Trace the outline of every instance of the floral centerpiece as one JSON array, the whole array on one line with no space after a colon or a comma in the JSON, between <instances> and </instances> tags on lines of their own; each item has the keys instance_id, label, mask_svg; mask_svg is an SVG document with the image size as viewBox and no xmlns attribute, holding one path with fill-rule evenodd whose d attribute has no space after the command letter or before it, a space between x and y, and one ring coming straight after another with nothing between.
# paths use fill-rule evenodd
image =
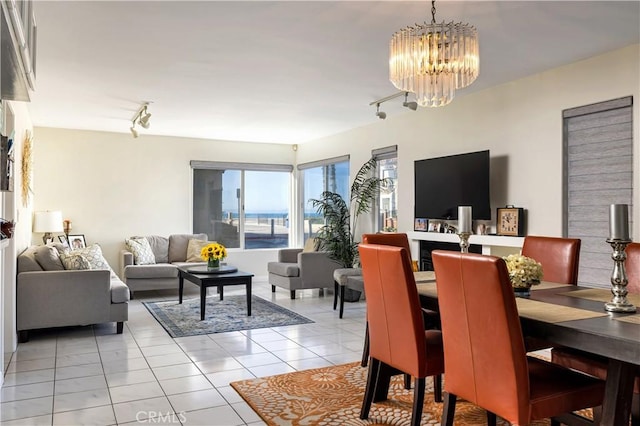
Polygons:
<instances>
[{"instance_id":1,"label":"floral centerpiece","mask_svg":"<svg viewBox=\"0 0 640 426\"><path fill-rule=\"evenodd\" d=\"M207 268L216 268L220 266L220 261L227 257L227 253L226 249L222 244L216 243L211 243L204 246L201 250L201 258L207 262Z\"/></svg>"},{"instance_id":2,"label":"floral centerpiece","mask_svg":"<svg viewBox=\"0 0 640 426\"><path fill-rule=\"evenodd\" d=\"M527 292L533 284L534 285L539 284L543 276L542 265L533 259L519 254L513 254L502 258L505 260L511 282L515 291L522 291Z\"/></svg>"}]
</instances>

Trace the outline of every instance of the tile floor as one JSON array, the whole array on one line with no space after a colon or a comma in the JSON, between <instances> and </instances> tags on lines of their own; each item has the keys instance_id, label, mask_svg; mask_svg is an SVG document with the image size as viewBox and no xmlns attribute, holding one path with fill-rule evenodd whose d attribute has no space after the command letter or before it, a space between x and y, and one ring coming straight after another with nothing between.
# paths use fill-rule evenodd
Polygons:
<instances>
[{"instance_id":1,"label":"tile floor","mask_svg":"<svg viewBox=\"0 0 640 426\"><path fill-rule=\"evenodd\" d=\"M138 293L129 305L129 318L122 335L116 335L114 324L59 329L33 333L28 343L20 344L9 362L0 396L0 422L3 426L24 425L117 425L142 423L151 424L218 425L260 425L265 424L230 386L229 382L249 378L260 377L360 360L364 334L365 302L347 303L343 320L332 308L333 292L320 296L318 290L306 290L298 294L296 300L290 300L288 291L279 288L274 296L267 282L255 282L254 294L293 310L315 321L310 324L178 338L172 339L142 305L141 301L175 298L178 291ZM197 297L198 290L194 285L184 291L187 296ZM229 288L224 294L244 294L244 290Z\"/></svg>"}]
</instances>

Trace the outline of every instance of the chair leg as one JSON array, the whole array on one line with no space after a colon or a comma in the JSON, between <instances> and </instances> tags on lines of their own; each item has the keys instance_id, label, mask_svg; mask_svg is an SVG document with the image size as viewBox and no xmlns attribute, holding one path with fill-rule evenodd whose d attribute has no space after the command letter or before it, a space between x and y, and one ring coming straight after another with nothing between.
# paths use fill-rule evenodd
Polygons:
<instances>
[{"instance_id":1,"label":"chair leg","mask_svg":"<svg viewBox=\"0 0 640 426\"><path fill-rule=\"evenodd\" d=\"M380 361L371 358L371 362L369 368L363 403L360 414L360 419L367 419L369 414L370 409L374 398L376 381L378 381L378 376L380 364Z\"/></svg>"},{"instance_id":2,"label":"chair leg","mask_svg":"<svg viewBox=\"0 0 640 426\"><path fill-rule=\"evenodd\" d=\"M443 412L441 422L441 426L453 426L453 424L455 413L455 408L457 396L446 391L444 401Z\"/></svg>"},{"instance_id":3,"label":"chair leg","mask_svg":"<svg viewBox=\"0 0 640 426\"><path fill-rule=\"evenodd\" d=\"M27 330L22 330L18 331L18 342L21 343L25 343L29 341L29 331Z\"/></svg>"},{"instance_id":4,"label":"chair leg","mask_svg":"<svg viewBox=\"0 0 640 426\"><path fill-rule=\"evenodd\" d=\"M276 287L275 285L271 285L271 289L272 293L275 293L276 291Z\"/></svg>"},{"instance_id":5,"label":"chair leg","mask_svg":"<svg viewBox=\"0 0 640 426\"><path fill-rule=\"evenodd\" d=\"M631 426L640 426L640 393L634 393L633 396L631 410Z\"/></svg>"},{"instance_id":6,"label":"chair leg","mask_svg":"<svg viewBox=\"0 0 640 426\"><path fill-rule=\"evenodd\" d=\"M361 365L362 367L366 367L368 363L369 355L369 335L368 322L366 323L365 334L363 352L362 356Z\"/></svg>"},{"instance_id":7,"label":"chair leg","mask_svg":"<svg viewBox=\"0 0 640 426\"><path fill-rule=\"evenodd\" d=\"M121 321L116 323L116 328L117 334L122 334L123 332L123 322Z\"/></svg>"},{"instance_id":8,"label":"chair leg","mask_svg":"<svg viewBox=\"0 0 640 426\"><path fill-rule=\"evenodd\" d=\"M425 378L416 378L414 384L414 396L412 412L411 425L414 426L420 426L423 407L425 390Z\"/></svg>"},{"instance_id":9,"label":"chair leg","mask_svg":"<svg viewBox=\"0 0 640 426\"><path fill-rule=\"evenodd\" d=\"M411 388L411 375L405 373L404 376L404 387L406 390L410 390Z\"/></svg>"},{"instance_id":10,"label":"chair leg","mask_svg":"<svg viewBox=\"0 0 640 426\"><path fill-rule=\"evenodd\" d=\"M291 300L295 300L295 290L291 290L290 292Z\"/></svg>"},{"instance_id":11,"label":"chair leg","mask_svg":"<svg viewBox=\"0 0 640 426\"><path fill-rule=\"evenodd\" d=\"M433 376L434 388L434 401L440 403L443 401L442 392L442 375L441 374Z\"/></svg>"},{"instance_id":12,"label":"chair leg","mask_svg":"<svg viewBox=\"0 0 640 426\"><path fill-rule=\"evenodd\" d=\"M334 281L334 295L333 306L333 310L336 310L337 306L338 297L339 285L337 281Z\"/></svg>"},{"instance_id":13,"label":"chair leg","mask_svg":"<svg viewBox=\"0 0 640 426\"><path fill-rule=\"evenodd\" d=\"M490 426L496 426L497 424L497 417L494 413L487 411L486 416L487 414L487 425Z\"/></svg>"},{"instance_id":14,"label":"chair leg","mask_svg":"<svg viewBox=\"0 0 640 426\"><path fill-rule=\"evenodd\" d=\"M340 299L339 314L339 318L342 319L343 318L344 304L345 286L340 286Z\"/></svg>"}]
</instances>

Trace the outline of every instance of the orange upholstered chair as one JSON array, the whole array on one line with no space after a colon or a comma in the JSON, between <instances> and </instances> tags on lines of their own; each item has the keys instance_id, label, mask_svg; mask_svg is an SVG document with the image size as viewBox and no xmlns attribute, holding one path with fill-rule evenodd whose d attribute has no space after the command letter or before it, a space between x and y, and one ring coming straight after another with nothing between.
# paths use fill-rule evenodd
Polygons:
<instances>
[{"instance_id":1,"label":"orange upholstered chair","mask_svg":"<svg viewBox=\"0 0 640 426\"><path fill-rule=\"evenodd\" d=\"M444 372L442 341L442 336L440 330L425 330L419 298L409 255L405 248L371 244L360 244L359 249L367 301L367 314L369 326L370 346L370 362L367 383L360 418L367 419L373 402L386 399L391 376L402 373L409 374L415 378L413 410L411 424L416 426L420 424L423 407L426 377L439 376ZM434 385L434 399L441 401L440 387Z\"/></svg>"},{"instance_id":2,"label":"orange upholstered chair","mask_svg":"<svg viewBox=\"0 0 640 426\"><path fill-rule=\"evenodd\" d=\"M599 357L576 350L565 348L555 348L551 350L552 362L576 370L581 371L602 379L606 379L608 366L606 358ZM625 263L625 268L627 273L628 281L627 289L629 293L640 294L640 243L631 243L626 248L627 259ZM634 383L632 405L631 410L632 426L640 426L640 369Z\"/></svg>"},{"instance_id":3,"label":"orange upholstered chair","mask_svg":"<svg viewBox=\"0 0 640 426\"><path fill-rule=\"evenodd\" d=\"M514 425L527 425L534 420L546 418L602 404L604 392L604 382L539 359L527 357L519 318L514 295L504 260L497 257L436 250L432 255L435 270L445 358L445 402L442 425L453 425L456 399L460 397L481 407L494 414L488 417L491 424L495 424L497 415Z\"/></svg>"},{"instance_id":4,"label":"orange upholstered chair","mask_svg":"<svg viewBox=\"0 0 640 426\"><path fill-rule=\"evenodd\" d=\"M577 285L581 239L538 236L526 236L522 248L522 255L532 258L541 263L543 270L543 280L552 282Z\"/></svg>"}]
</instances>

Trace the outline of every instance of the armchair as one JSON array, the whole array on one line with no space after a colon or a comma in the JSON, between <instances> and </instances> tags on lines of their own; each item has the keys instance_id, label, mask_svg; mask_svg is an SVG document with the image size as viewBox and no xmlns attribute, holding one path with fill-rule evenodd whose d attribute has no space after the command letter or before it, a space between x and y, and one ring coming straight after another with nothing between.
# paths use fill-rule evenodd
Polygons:
<instances>
[{"instance_id":1,"label":"armchair","mask_svg":"<svg viewBox=\"0 0 640 426\"><path fill-rule=\"evenodd\" d=\"M331 259L327 252L305 251L301 248L293 249L290 248L278 250L278 262L269 262L267 266L268 272L268 280L272 288L272 292L276 292L276 286L290 290L291 299L295 299L295 291L305 289L313 289L317 288L321 289L328 288L333 286L333 271L338 268L342 267L340 263Z\"/></svg>"}]
</instances>

